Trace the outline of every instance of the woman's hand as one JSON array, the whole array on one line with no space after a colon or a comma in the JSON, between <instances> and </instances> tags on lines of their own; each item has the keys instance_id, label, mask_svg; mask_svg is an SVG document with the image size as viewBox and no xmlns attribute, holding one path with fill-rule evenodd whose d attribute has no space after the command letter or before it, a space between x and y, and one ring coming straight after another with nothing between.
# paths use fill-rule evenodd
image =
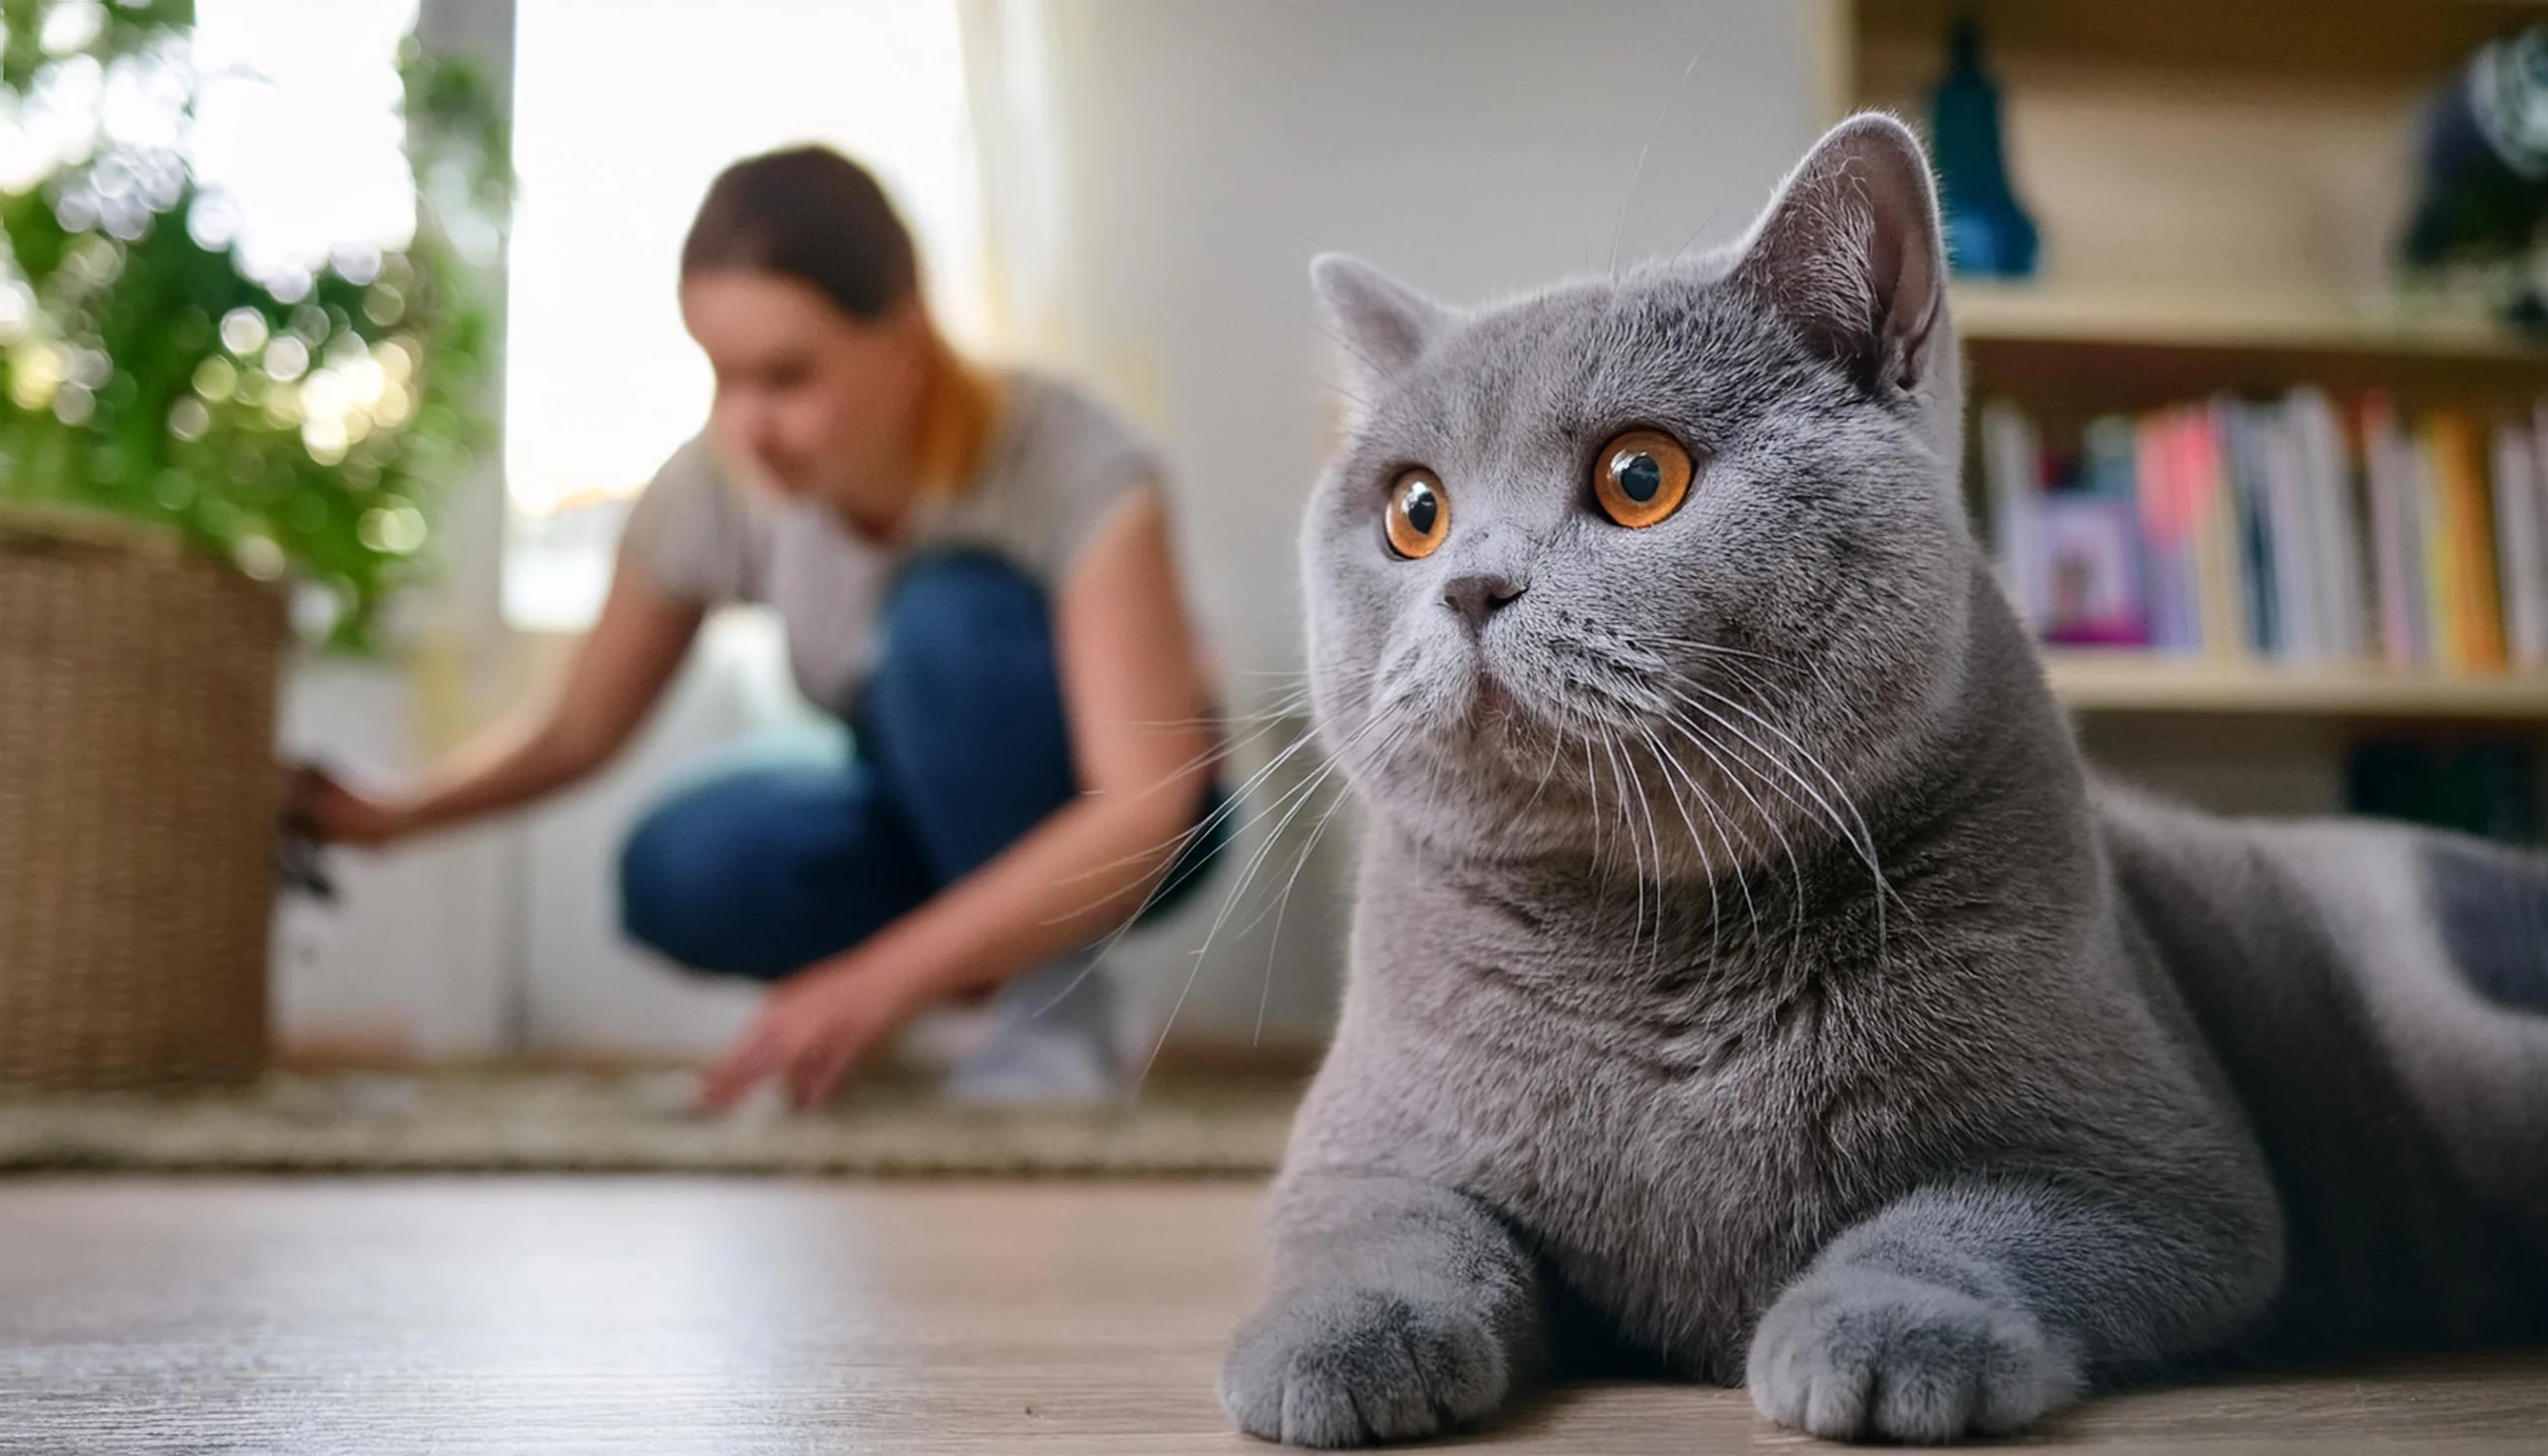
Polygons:
<instances>
[{"instance_id":1,"label":"woman's hand","mask_svg":"<svg viewBox=\"0 0 2548 1456\"><path fill-rule=\"evenodd\" d=\"M819 964L774 985L752 1023L703 1079L699 1095L702 1105L716 1111L730 1110L763 1080L778 1078L794 1108L805 1109L825 1102L857 1060L922 1008L928 999L910 977L875 962L850 959Z\"/></svg>"},{"instance_id":2,"label":"woman's hand","mask_svg":"<svg viewBox=\"0 0 2548 1456\"><path fill-rule=\"evenodd\" d=\"M395 796L354 788L315 765L291 769L284 796L287 823L320 842L374 847L526 806L597 769L617 753L656 703L693 641L707 608L656 586L642 569L624 564L615 571L600 617L575 654L562 690L551 705L533 708L473 740L450 758L415 775Z\"/></svg>"},{"instance_id":3,"label":"woman's hand","mask_svg":"<svg viewBox=\"0 0 2548 1456\"><path fill-rule=\"evenodd\" d=\"M412 826L407 808L398 800L354 790L322 768L306 765L294 770L287 800L286 818L322 843L341 843L367 847L383 846L408 833Z\"/></svg>"}]
</instances>

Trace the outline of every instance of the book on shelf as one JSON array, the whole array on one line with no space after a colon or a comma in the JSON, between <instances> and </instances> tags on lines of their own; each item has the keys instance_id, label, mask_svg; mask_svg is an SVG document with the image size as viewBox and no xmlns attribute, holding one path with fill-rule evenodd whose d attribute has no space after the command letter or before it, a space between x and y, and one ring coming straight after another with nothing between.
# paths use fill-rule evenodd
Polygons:
<instances>
[{"instance_id":1,"label":"book on shelf","mask_svg":"<svg viewBox=\"0 0 2548 1456\"><path fill-rule=\"evenodd\" d=\"M2378 392L2345 403L2307 385L2270 400L2218 396L2139 414L2091 418L2073 443L2055 446L2019 406L2002 398L1985 402L1980 421L1985 503L1996 567L2008 596L2042 641L2057 646L2137 648L2165 655L2309 666L2367 663L2467 675L2548 669L2548 399L2524 417L2496 417L2465 409L2407 410Z\"/></svg>"},{"instance_id":2,"label":"book on shelf","mask_svg":"<svg viewBox=\"0 0 2548 1456\"><path fill-rule=\"evenodd\" d=\"M2527 665L2548 664L2548 510L2528 509L2535 503L2548 502L2548 462L2534 429L2500 428L2494 434L2495 522L2506 614L2507 652L2512 661ZM2548 426L2548 414L2538 422Z\"/></svg>"}]
</instances>

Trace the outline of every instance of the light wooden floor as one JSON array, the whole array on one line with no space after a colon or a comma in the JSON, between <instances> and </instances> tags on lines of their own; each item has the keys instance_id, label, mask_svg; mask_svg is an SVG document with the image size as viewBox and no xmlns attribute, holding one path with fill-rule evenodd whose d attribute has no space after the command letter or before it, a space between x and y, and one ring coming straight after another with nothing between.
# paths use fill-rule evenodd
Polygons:
<instances>
[{"instance_id":1,"label":"light wooden floor","mask_svg":"<svg viewBox=\"0 0 2548 1456\"><path fill-rule=\"evenodd\" d=\"M590 1179L311 1181L51 1179L0 1183L0 1451L11 1452L1198 1452L1266 1450L1229 1434L1212 1396L1217 1351L1253 1291L1259 1192L1237 1184L881 1184ZM2454 1366L2142 1395L2099 1402L2050 1433L2059 1448L2107 1451L2548 1453L2548 1357L2522 1356ZM1663 1387L1575 1389L1538 1402L1492 1440L1541 1451L1697 1453L1808 1444L1758 1423L1740 1392Z\"/></svg>"}]
</instances>

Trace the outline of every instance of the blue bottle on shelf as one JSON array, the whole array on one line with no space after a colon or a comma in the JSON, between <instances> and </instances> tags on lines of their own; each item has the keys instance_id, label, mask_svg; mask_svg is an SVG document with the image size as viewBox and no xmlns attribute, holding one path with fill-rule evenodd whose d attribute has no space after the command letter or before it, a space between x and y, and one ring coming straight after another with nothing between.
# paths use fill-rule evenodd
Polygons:
<instances>
[{"instance_id":1,"label":"blue bottle on shelf","mask_svg":"<svg viewBox=\"0 0 2548 1456\"><path fill-rule=\"evenodd\" d=\"M2021 278L2035 274L2039 233L2013 191L2007 171L2000 92L1983 67L1979 29L1970 14L1960 16L1951 34L1949 70L1933 93L1931 124L1950 270L1959 274Z\"/></svg>"}]
</instances>

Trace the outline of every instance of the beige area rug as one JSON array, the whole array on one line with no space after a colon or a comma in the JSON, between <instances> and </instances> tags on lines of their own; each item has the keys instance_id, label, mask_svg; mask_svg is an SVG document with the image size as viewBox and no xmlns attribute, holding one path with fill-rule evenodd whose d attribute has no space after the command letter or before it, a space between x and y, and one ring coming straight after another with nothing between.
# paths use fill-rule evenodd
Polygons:
<instances>
[{"instance_id":1,"label":"beige area rug","mask_svg":"<svg viewBox=\"0 0 2548 1456\"><path fill-rule=\"evenodd\" d=\"M763 1107L715 1118L688 1111L689 1077L671 1073L440 1072L419 1074L277 1074L249 1092L184 1097L85 1096L0 1101L0 1173L74 1170L342 1172L650 1172L938 1175L1259 1175L1276 1166L1302 1085L1298 1077L1158 1076L1124 1103L1075 1108L989 1109L953 1105L917 1081L860 1083L821 1113L794 1114Z\"/></svg>"}]
</instances>

